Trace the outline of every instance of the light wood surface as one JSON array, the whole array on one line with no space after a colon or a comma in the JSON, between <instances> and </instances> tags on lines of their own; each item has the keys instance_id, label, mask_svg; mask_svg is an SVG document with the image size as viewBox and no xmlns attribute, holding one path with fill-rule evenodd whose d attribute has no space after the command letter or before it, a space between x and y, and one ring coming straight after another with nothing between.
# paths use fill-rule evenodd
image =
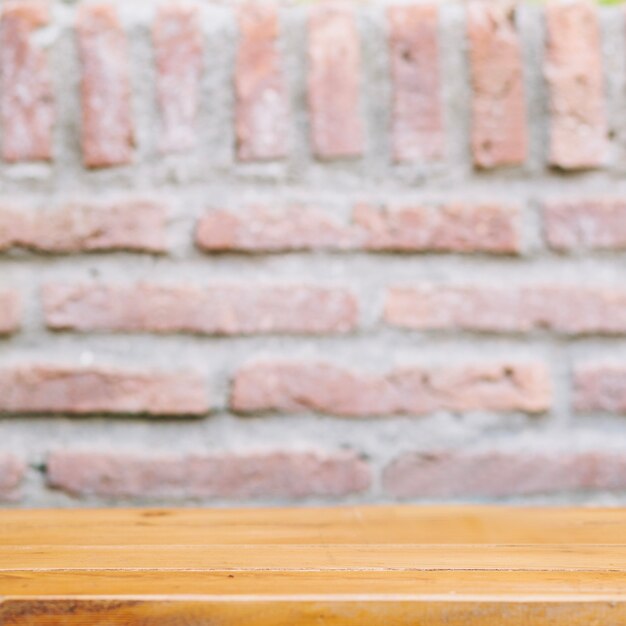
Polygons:
<instances>
[{"instance_id":1,"label":"light wood surface","mask_svg":"<svg viewBox=\"0 0 626 626\"><path fill-rule=\"evenodd\" d=\"M626 624L626 509L539 509L472 507L347 507L330 509L246 510L0 510L0 626L102 625L295 626L618 626Z\"/></svg>"}]
</instances>

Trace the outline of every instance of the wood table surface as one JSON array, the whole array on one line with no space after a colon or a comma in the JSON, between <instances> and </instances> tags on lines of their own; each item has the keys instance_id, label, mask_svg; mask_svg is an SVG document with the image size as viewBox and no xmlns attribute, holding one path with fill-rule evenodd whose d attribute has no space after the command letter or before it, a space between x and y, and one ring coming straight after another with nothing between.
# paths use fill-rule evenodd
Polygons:
<instances>
[{"instance_id":1,"label":"wood table surface","mask_svg":"<svg viewBox=\"0 0 626 626\"><path fill-rule=\"evenodd\" d=\"M315 509L196 509L0 510L0 626L78 625L257 626L626 626L626 509L382 506Z\"/></svg>"}]
</instances>

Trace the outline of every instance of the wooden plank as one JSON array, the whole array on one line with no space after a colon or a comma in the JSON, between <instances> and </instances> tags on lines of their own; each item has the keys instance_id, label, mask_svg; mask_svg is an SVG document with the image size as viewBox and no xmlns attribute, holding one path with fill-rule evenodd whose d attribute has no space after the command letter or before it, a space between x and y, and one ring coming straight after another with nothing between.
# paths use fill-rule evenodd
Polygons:
<instances>
[{"instance_id":1,"label":"wooden plank","mask_svg":"<svg viewBox=\"0 0 626 626\"><path fill-rule=\"evenodd\" d=\"M390 544L352 545L329 544L283 545L278 549L273 545L221 545L189 546L185 545L141 546L4 546L0 555L0 570L78 570L87 571L111 569L175 571L179 570L222 571L311 571L444 570L448 569L471 570L540 570L626 571L626 546L622 545L493 545L457 544L452 547L443 545Z\"/></svg>"},{"instance_id":2,"label":"wooden plank","mask_svg":"<svg viewBox=\"0 0 626 626\"><path fill-rule=\"evenodd\" d=\"M0 510L0 545L131 545L140 543L144 545L168 543L194 545L217 544L285 544L330 543L334 544L387 543L453 544L458 543L518 544L595 543L601 540L603 544L626 544L626 509L610 509L471 507L438 506L434 507L395 506L391 507L346 507L315 509L254 509L232 510L208 509L158 510L125 509L93 510Z\"/></svg>"},{"instance_id":3,"label":"wooden plank","mask_svg":"<svg viewBox=\"0 0 626 626\"><path fill-rule=\"evenodd\" d=\"M11 600L0 605L0 622L5 626L118 626L124 625L159 626L182 624L193 626L429 626L606 626L616 626L626 623L626 603L600 601L586 602L541 602L531 603L509 602L458 602L452 601L430 602L389 600L385 601L369 601L360 599L345 602L301 601L272 602L246 601L180 601L154 600L138 602L132 600L84 601L56 601L46 600L35 602Z\"/></svg>"},{"instance_id":4,"label":"wooden plank","mask_svg":"<svg viewBox=\"0 0 626 626\"><path fill-rule=\"evenodd\" d=\"M68 571L7 570L0 572L0 589L8 596L107 596L141 597L150 596L198 596L213 597L224 595L235 598L242 596L327 597L366 596L372 598L392 596L432 599L437 597L472 598L497 598L501 601L523 598L527 600L600 599L617 601L623 598L626 582L626 572L580 571L474 571L470 570L400 571L283 572L269 571L220 572L210 571L130 571L126 570Z\"/></svg>"}]
</instances>

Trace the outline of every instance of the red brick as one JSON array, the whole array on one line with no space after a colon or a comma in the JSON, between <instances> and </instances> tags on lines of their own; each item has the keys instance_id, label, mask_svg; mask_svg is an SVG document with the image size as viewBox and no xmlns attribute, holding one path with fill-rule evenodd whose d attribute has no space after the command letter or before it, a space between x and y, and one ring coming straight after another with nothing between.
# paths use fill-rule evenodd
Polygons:
<instances>
[{"instance_id":1,"label":"red brick","mask_svg":"<svg viewBox=\"0 0 626 626\"><path fill-rule=\"evenodd\" d=\"M357 324L358 311L355 297L346 289L302 285L262 286L253 284L221 285L206 287L137 284L129 286L92 284L71 285L49 284L44 287L43 298L46 323L52 329L169 332L178 331L222 335L265 333L295 333L310 334L339 333L354 329Z\"/></svg>"},{"instance_id":2,"label":"red brick","mask_svg":"<svg viewBox=\"0 0 626 626\"><path fill-rule=\"evenodd\" d=\"M547 40L546 63L546 76L549 88L551 121L549 164L564 169L581 169L601 166L606 160L608 146L607 139L607 124L604 99L603 72L600 42L600 31L595 3L587 0L579 0L567 2L551 2L546 5Z\"/></svg>"},{"instance_id":3,"label":"red brick","mask_svg":"<svg viewBox=\"0 0 626 626\"><path fill-rule=\"evenodd\" d=\"M196 121L199 106L200 84L203 66L203 50L202 33L195 8L174 4L167 4L159 8L153 27L153 39L156 67L156 85L158 106L160 110L159 147L162 153L184 151L193 147L196 143L198 132Z\"/></svg>"},{"instance_id":4,"label":"red brick","mask_svg":"<svg viewBox=\"0 0 626 626\"><path fill-rule=\"evenodd\" d=\"M310 7L308 54L309 60L308 93L311 134L314 155L324 159L330 159L361 156L364 148L364 131L360 108L360 75L361 63L360 46L353 8L349 5L323 3Z\"/></svg>"},{"instance_id":5,"label":"red brick","mask_svg":"<svg viewBox=\"0 0 626 626\"><path fill-rule=\"evenodd\" d=\"M388 7L390 67L393 93L392 108L391 137L393 156L396 162L419 160L433 160L441 157L444 150L444 132L441 97L438 29L438 9L437 5L418 4Z\"/></svg>"},{"instance_id":6,"label":"red brick","mask_svg":"<svg viewBox=\"0 0 626 626\"><path fill-rule=\"evenodd\" d=\"M360 205L355 208L353 224L346 224L319 210L299 208L275 210L260 207L234 212L219 210L211 211L200 220L197 231L197 243L200 248L210 252L242 251L250 252L329 249L334 250L366 249L373 251L436 252L471 252L518 253L521 247L518 208L492 204L474 205L450 204L442 206L424 206L380 208L369 205Z\"/></svg>"},{"instance_id":7,"label":"red brick","mask_svg":"<svg viewBox=\"0 0 626 626\"><path fill-rule=\"evenodd\" d=\"M19 496L18 489L24 478L26 470L25 464L14 456L6 453L0 453L0 501L10 501L14 500Z\"/></svg>"},{"instance_id":8,"label":"red brick","mask_svg":"<svg viewBox=\"0 0 626 626\"><path fill-rule=\"evenodd\" d=\"M5 160L11 162L35 160L49 160L52 156L52 132L54 120L53 96L50 69L46 52L32 40L38 29L46 25L49 19L48 5L36 0L16 0L5 2L0 25L0 106L3 133L2 140L2 155Z\"/></svg>"},{"instance_id":9,"label":"red brick","mask_svg":"<svg viewBox=\"0 0 626 626\"><path fill-rule=\"evenodd\" d=\"M134 133L131 108L127 40L114 7L107 4L86 4L78 9L77 31L79 54L82 66L82 146L85 165L89 167L104 167L131 163L133 157Z\"/></svg>"},{"instance_id":10,"label":"red brick","mask_svg":"<svg viewBox=\"0 0 626 626\"><path fill-rule=\"evenodd\" d=\"M560 450L551 451L531 450L512 451L502 450L452 450L418 453L408 453L400 456L385 469L383 476L384 488L389 495L400 498L498 497L570 491L610 490L626 488L626 453L604 449L575 452Z\"/></svg>"},{"instance_id":11,"label":"red brick","mask_svg":"<svg viewBox=\"0 0 626 626\"><path fill-rule=\"evenodd\" d=\"M0 413L22 413L115 414L178 415L205 414L209 408L204 380L199 374L185 372L167 373L150 371L122 370L98 367L74 367L54 365L24 365L16 367L0 369Z\"/></svg>"},{"instance_id":12,"label":"red brick","mask_svg":"<svg viewBox=\"0 0 626 626\"><path fill-rule=\"evenodd\" d=\"M451 286L427 284L416 287L399 287L388 290L384 315L386 322L392 325L416 330L453 329L499 332L525 332L543 328L567 334L613 334L626 332L626 290L620 289L568 286L549 286L510 288L502 287Z\"/></svg>"},{"instance_id":13,"label":"red brick","mask_svg":"<svg viewBox=\"0 0 626 626\"><path fill-rule=\"evenodd\" d=\"M602 199L591 200L555 201L547 203L544 207L544 217L546 237L551 248L563 251L581 249L626 249L626 201Z\"/></svg>"},{"instance_id":14,"label":"red brick","mask_svg":"<svg viewBox=\"0 0 626 626\"><path fill-rule=\"evenodd\" d=\"M194 454L183 456L167 454L145 454L68 451L59 451L50 455L47 465L49 485L77 495L96 495L111 498L220 498L224 499L285 498L293 499L316 496L337 497L363 491L369 487L371 479L368 466L353 453L345 451L326 454L311 452L282 451L244 453Z\"/></svg>"},{"instance_id":15,"label":"red brick","mask_svg":"<svg viewBox=\"0 0 626 626\"><path fill-rule=\"evenodd\" d=\"M618 414L626 414L626 366L615 363L592 363L576 366L574 374L574 407L577 412L592 412L597 411Z\"/></svg>"},{"instance_id":16,"label":"red brick","mask_svg":"<svg viewBox=\"0 0 626 626\"><path fill-rule=\"evenodd\" d=\"M20 299L17 291L12 290L10 291L0 291L0 335L10 334L18 330L20 323Z\"/></svg>"},{"instance_id":17,"label":"red brick","mask_svg":"<svg viewBox=\"0 0 626 626\"><path fill-rule=\"evenodd\" d=\"M440 206L389 207L382 210L368 205L361 205L356 208L354 218L355 224L365 232L365 247L370 250L387 251L424 251L515 253L520 251L521 246L518 209L497 204L485 204L469 205L460 203Z\"/></svg>"},{"instance_id":18,"label":"red brick","mask_svg":"<svg viewBox=\"0 0 626 626\"><path fill-rule=\"evenodd\" d=\"M276 5L247 2L238 9L240 37L235 73L237 155L241 161L276 159L286 156L288 149L288 115L287 92L277 44L279 33L278 13Z\"/></svg>"},{"instance_id":19,"label":"red brick","mask_svg":"<svg viewBox=\"0 0 626 626\"><path fill-rule=\"evenodd\" d=\"M439 410L460 411L486 410L491 411L520 411L532 413L545 411L550 405L550 391L549 376L546 368L538 364L513 364L503 363L470 365L442 368L402 367L385 374L378 374L352 371L329 363L278 360L251 362L236 373L231 399L231 406L235 411L244 413L266 411L291 412L308 411L354 417L402 414L424 414Z\"/></svg>"},{"instance_id":20,"label":"red brick","mask_svg":"<svg viewBox=\"0 0 626 626\"><path fill-rule=\"evenodd\" d=\"M515 10L512 6L478 0L468 4L468 25L470 70L473 93L472 106L472 150L474 162L480 168L522 164L526 160L527 149L526 112L520 44L515 22Z\"/></svg>"},{"instance_id":21,"label":"red brick","mask_svg":"<svg viewBox=\"0 0 626 626\"><path fill-rule=\"evenodd\" d=\"M166 248L166 208L162 204L145 200L129 200L95 203L72 203L58 209L39 211L0 207L0 251L15 247L44 252L65 253L88 251L128 250L151 252L163 252Z\"/></svg>"}]
</instances>

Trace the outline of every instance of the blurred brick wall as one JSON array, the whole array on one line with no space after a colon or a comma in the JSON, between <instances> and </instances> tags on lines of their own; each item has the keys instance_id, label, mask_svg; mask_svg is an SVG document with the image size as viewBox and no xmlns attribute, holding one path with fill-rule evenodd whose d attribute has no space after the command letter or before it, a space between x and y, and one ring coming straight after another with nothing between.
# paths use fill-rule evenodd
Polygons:
<instances>
[{"instance_id":1,"label":"blurred brick wall","mask_svg":"<svg viewBox=\"0 0 626 626\"><path fill-rule=\"evenodd\" d=\"M358 502L438 498L569 502L626 502L626 11L577 1L507 7L490 2L243 5L196 2L47 3L36 0L3 1L0 30L0 498L17 506L122 503Z\"/></svg>"}]
</instances>

